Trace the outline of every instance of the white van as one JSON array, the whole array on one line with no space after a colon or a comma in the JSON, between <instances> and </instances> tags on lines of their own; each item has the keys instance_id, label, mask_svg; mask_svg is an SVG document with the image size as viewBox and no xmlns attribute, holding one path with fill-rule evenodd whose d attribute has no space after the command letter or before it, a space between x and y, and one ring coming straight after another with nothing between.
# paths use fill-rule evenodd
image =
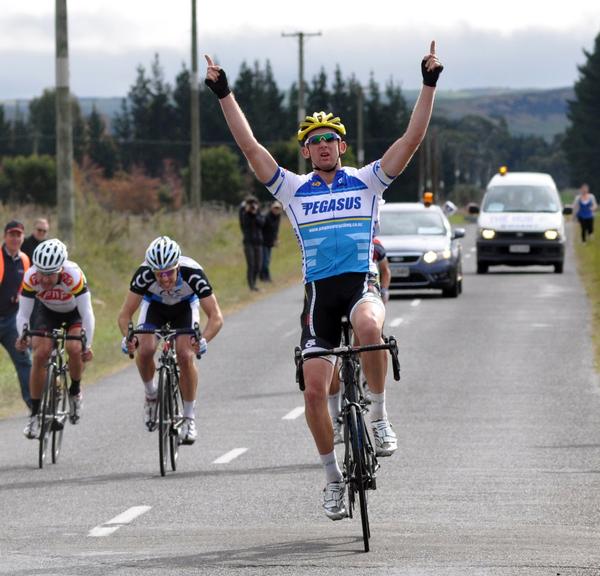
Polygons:
<instances>
[{"instance_id":1,"label":"white van","mask_svg":"<svg viewBox=\"0 0 600 576\"><path fill-rule=\"evenodd\" d=\"M570 207L563 208L555 182L549 174L525 172L508 172L502 168L500 173L493 176L488 185L480 208L475 205L470 205L469 212L478 214L477 255L477 274L486 273L490 265L508 265L513 266L536 265L552 265L556 273L563 273L565 245L565 228L563 215L573 212Z\"/></svg>"}]
</instances>

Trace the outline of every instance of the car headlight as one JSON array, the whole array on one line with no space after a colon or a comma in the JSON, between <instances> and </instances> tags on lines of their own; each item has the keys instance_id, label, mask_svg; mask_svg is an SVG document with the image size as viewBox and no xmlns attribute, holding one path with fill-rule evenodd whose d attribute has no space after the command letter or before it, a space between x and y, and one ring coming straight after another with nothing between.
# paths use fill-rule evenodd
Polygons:
<instances>
[{"instance_id":1,"label":"car headlight","mask_svg":"<svg viewBox=\"0 0 600 576\"><path fill-rule=\"evenodd\" d=\"M487 239L485 240L490 240L494 238L496 234L495 230L491 229L483 229L482 228L481 233L482 238Z\"/></svg>"},{"instance_id":2,"label":"car headlight","mask_svg":"<svg viewBox=\"0 0 600 576\"><path fill-rule=\"evenodd\" d=\"M431 264L437 261L451 258L452 254L450 249L444 249L446 250L436 252L434 251L428 251L423 255L423 259L426 263Z\"/></svg>"},{"instance_id":3,"label":"car headlight","mask_svg":"<svg viewBox=\"0 0 600 576\"><path fill-rule=\"evenodd\" d=\"M555 240L559 238L559 233L558 231L554 229L549 229L551 230L546 230L544 233L545 238L549 240Z\"/></svg>"}]
</instances>

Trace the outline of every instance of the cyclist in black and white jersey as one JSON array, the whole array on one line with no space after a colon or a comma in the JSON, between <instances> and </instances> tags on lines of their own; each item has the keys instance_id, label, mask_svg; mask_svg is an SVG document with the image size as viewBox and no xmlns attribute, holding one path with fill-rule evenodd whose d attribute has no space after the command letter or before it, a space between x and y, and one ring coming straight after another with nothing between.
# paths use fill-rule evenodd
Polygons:
<instances>
[{"instance_id":1,"label":"cyclist in black and white jersey","mask_svg":"<svg viewBox=\"0 0 600 576\"><path fill-rule=\"evenodd\" d=\"M157 384L154 380L155 369L154 356L157 346L157 339L151 334L139 334L133 342L127 342L128 325L139 308L138 327L146 329L160 328L168 322L171 328L192 328L195 322L200 323L200 308L208 317L199 343L188 337L179 337L175 343L180 371L180 384L184 408L184 421L181 433L182 443L192 444L197 436L195 421L195 404L198 380L198 374L194 360L197 352L206 353L208 344L221 329L223 322L221 310L203 268L192 258L182 256L179 245L169 237L161 236L149 244L144 262L136 271L130 283L130 288L118 317L118 324L123 336L122 347L123 353L133 353L137 351L136 362L145 390L144 416L147 429L152 432L156 426Z\"/></svg>"}]
</instances>

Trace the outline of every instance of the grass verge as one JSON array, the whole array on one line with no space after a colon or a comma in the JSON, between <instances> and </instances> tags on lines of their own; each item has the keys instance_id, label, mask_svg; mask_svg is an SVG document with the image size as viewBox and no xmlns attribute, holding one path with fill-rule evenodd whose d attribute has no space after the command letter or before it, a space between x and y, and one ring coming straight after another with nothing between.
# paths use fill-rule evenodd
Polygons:
<instances>
[{"instance_id":1,"label":"grass verge","mask_svg":"<svg viewBox=\"0 0 600 576\"><path fill-rule=\"evenodd\" d=\"M192 257L202 264L225 314L292 283L301 281L300 254L293 231L286 218L282 218L279 245L274 248L271 267L272 285L263 285L264 290L257 294L248 290L245 278L246 265L243 252L237 212L207 208L198 213L183 210L176 213L162 213L147 217L133 217L107 212L93 202L78 202L76 244L71 248L69 257L80 265L86 274L92 294L96 321L96 331L94 341L95 360L86 367L84 386L122 368L130 362L120 351L121 336L116 323L116 317L127 291L131 277L143 259L145 250L150 241L158 235L167 234L180 242L184 254ZM14 368L4 348L0 346L0 417L23 412L24 408ZM5 206L0 209L1 222L18 216L25 224L29 231L34 219L40 212L33 207ZM51 235L56 226L56 214L50 214Z\"/></svg>"}]
</instances>

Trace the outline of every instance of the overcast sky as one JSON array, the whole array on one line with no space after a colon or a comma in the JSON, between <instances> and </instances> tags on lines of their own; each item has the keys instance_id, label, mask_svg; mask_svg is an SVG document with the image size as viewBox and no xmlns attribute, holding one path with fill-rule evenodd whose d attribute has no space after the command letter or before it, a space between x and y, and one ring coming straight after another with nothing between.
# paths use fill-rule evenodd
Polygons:
<instances>
[{"instance_id":1,"label":"overcast sky","mask_svg":"<svg viewBox=\"0 0 600 576\"><path fill-rule=\"evenodd\" d=\"M371 72L381 84L391 78L407 90L420 85L419 59L428 51L430 39L436 39L439 57L446 67L439 87L455 90L480 87L547 88L573 85L578 76L577 65L584 63L583 49L590 50L600 29L600 2L596 0L572 0L559 2L512 0L498 2L431 0L427 2L344 0L286 2L282 0L224 0L217 2L198 1L199 54L210 53L235 79L242 61L271 61L277 84L283 89L298 77L298 44L296 38L283 38L282 32L323 33L305 40L305 72L308 82L322 66L330 75L338 63L345 77L353 73L365 83ZM70 90L79 97L124 96L132 84L139 64L149 67L155 53L159 54L168 81L172 83L182 64L190 61L190 0L70 0L69 5ZM35 97L54 84L54 2L50 0L0 0L0 100ZM206 66L201 58L202 77Z\"/></svg>"}]
</instances>

